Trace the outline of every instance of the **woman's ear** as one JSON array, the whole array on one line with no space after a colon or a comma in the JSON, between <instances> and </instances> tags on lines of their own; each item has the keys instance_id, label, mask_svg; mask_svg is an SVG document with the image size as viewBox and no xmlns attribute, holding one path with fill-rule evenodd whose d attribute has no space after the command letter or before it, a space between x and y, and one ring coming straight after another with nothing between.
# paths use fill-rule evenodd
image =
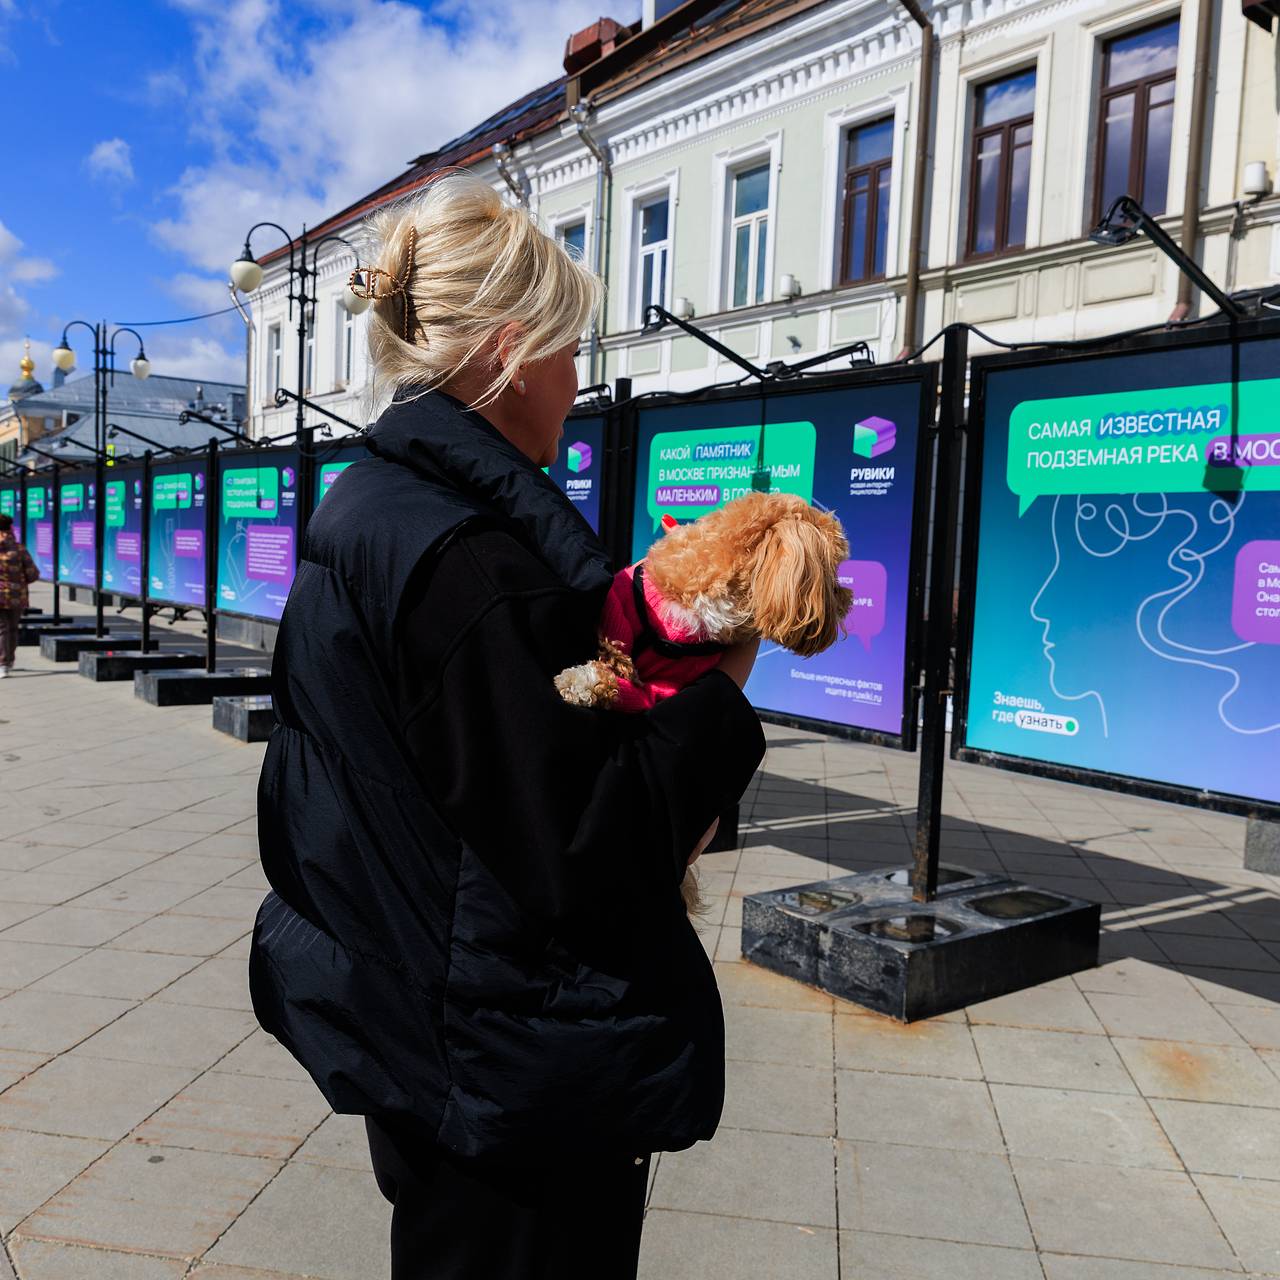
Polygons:
<instances>
[{"instance_id":1,"label":"woman's ear","mask_svg":"<svg viewBox=\"0 0 1280 1280\"><path fill-rule=\"evenodd\" d=\"M838 565L847 554L847 544L834 520L829 529L809 518L786 518L774 524L762 537L753 561L751 581L751 615L759 635L805 658L821 652L834 644L851 604L851 592L838 584Z\"/></svg>"},{"instance_id":2,"label":"woman's ear","mask_svg":"<svg viewBox=\"0 0 1280 1280\"><path fill-rule=\"evenodd\" d=\"M520 371L512 365L512 359L524 336L524 331L521 325L513 321L502 326L494 337L494 353L508 381L514 385L519 378Z\"/></svg>"}]
</instances>

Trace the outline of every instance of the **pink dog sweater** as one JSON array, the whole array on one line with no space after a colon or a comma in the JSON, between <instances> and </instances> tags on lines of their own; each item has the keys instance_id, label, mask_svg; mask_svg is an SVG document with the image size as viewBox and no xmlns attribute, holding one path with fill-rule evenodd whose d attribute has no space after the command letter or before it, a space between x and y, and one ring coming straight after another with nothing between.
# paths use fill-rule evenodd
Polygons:
<instances>
[{"instance_id":1,"label":"pink dog sweater","mask_svg":"<svg viewBox=\"0 0 1280 1280\"><path fill-rule=\"evenodd\" d=\"M671 618L658 591L644 575L642 562L619 571L605 600L601 625L602 634L630 656L637 671L638 681L619 680L616 710L635 712L651 709L657 702L671 696L719 664L727 646L699 639L688 626Z\"/></svg>"}]
</instances>

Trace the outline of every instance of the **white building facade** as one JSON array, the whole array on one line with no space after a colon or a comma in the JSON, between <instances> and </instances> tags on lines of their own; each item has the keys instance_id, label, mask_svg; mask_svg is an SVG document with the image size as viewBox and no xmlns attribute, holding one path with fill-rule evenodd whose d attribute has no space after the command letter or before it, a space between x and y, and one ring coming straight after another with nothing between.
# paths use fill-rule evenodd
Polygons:
<instances>
[{"instance_id":1,"label":"white building facade","mask_svg":"<svg viewBox=\"0 0 1280 1280\"><path fill-rule=\"evenodd\" d=\"M1178 273L1144 238L1120 249L1097 247L1086 236L1115 194L1132 193L1177 238L1181 229L1195 95L1200 6L1213 0L940 0L922 5L935 35L926 182L917 195L914 160L921 117L921 29L897 0L746 0L698 22L696 1L658 20L662 44L645 51L643 30L558 90L564 102L506 139L501 124L474 132L474 146L437 153L443 162L468 164L600 269L609 288L595 343L584 347L583 382L630 377L634 391L686 390L740 375L736 366L676 329L641 332L645 306L653 301L688 319L754 364L801 359L860 341L883 363L955 320L971 322L1000 342L1093 337L1163 322L1178 302ZM1280 201L1268 191L1277 171L1276 40L1231 0L1212 12L1194 256L1227 291L1280 285ZM340 244L322 250L317 307L305 357L304 393L358 424L375 417L382 398L369 377L364 324L341 306L352 258ZM276 257L254 296L249 368L253 434L278 434L292 427L292 407L274 408L276 387L296 388L298 345L286 308L285 259ZM367 210L425 180L426 163L318 229L356 238ZM916 333L904 333L913 208L923 200Z\"/></svg>"}]
</instances>

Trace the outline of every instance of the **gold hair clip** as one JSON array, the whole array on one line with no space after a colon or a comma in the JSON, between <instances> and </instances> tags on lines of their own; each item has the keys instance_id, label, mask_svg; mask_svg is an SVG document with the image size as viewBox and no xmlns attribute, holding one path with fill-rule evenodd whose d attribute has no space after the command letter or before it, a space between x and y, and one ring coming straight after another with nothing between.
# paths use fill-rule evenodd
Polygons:
<instances>
[{"instance_id":1,"label":"gold hair clip","mask_svg":"<svg viewBox=\"0 0 1280 1280\"><path fill-rule=\"evenodd\" d=\"M409 285L415 265L417 229L411 226L407 236L407 258L402 277L397 277L382 268L358 268L349 276L349 288L358 297L378 302L384 301L396 296L402 296L404 300L403 341L411 341L411 328L414 311Z\"/></svg>"}]
</instances>

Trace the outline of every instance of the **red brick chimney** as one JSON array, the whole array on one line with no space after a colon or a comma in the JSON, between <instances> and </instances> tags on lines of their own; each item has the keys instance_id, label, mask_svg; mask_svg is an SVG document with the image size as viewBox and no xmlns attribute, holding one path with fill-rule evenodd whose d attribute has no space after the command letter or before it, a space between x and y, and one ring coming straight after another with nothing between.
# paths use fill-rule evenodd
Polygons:
<instances>
[{"instance_id":1,"label":"red brick chimney","mask_svg":"<svg viewBox=\"0 0 1280 1280\"><path fill-rule=\"evenodd\" d=\"M566 43L563 63L566 74L573 75L613 51L616 45L627 39L632 33L631 28L620 24L608 17L602 17L594 23L569 37Z\"/></svg>"}]
</instances>

